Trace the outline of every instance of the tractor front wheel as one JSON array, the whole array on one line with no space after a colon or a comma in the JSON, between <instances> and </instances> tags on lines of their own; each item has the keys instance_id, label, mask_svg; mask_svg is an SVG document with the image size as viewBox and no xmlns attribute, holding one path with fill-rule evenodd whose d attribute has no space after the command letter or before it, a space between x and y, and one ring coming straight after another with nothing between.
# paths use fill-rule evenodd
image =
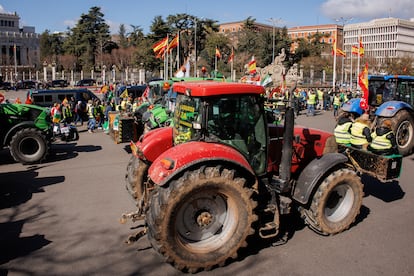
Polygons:
<instances>
[{"instance_id":1,"label":"tractor front wheel","mask_svg":"<svg viewBox=\"0 0 414 276\"><path fill-rule=\"evenodd\" d=\"M362 203L363 193L363 185L354 171L347 169L341 169L328 175L317 189L314 195L309 209L304 209L303 214L305 218L305 222L317 233L325 235L330 235L339 233L349 228L351 224L355 221L356 216L359 214Z\"/></svg>"},{"instance_id":2,"label":"tractor front wheel","mask_svg":"<svg viewBox=\"0 0 414 276\"><path fill-rule=\"evenodd\" d=\"M48 142L45 136L41 131L34 128L26 128L16 132L16 133L12 138L10 144L10 152L15 161L24 164L30 164L42 161L46 156L48 152Z\"/></svg>"},{"instance_id":3,"label":"tractor front wheel","mask_svg":"<svg viewBox=\"0 0 414 276\"><path fill-rule=\"evenodd\" d=\"M228 258L237 258L237 253L240 248L247 246L246 238L255 233L251 225L258 219L253 210L257 204L253 199L254 190L247 186L245 178L235 177L235 170L222 169L218 167L209 167L187 172L180 178L171 182L168 187L159 187L153 194L150 207L147 214L148 234L149 239L154 249L164 256L168 262L174 265L177 269L194 273L200 270L209 270L216 266L223 266Z\"/></svg>"}]
</instances>

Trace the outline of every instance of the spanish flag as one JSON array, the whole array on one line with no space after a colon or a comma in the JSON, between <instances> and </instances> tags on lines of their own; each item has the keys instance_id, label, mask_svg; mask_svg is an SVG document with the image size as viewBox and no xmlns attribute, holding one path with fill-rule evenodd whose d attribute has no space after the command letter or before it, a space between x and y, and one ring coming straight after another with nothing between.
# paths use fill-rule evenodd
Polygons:
<instances>
[{"instance_id":1,"label":"spanish flag","mask_svg":"<svg viewBox=\"0 0 414 276\"><path fill-rule=\"evenodd\" d=\"M220 59L221 58L221 54L218 48L216 46L215 52L215 56Z\"/></svg>"},{"instance_id":2,"label":"spanish flag","mask_svg":"<svg viewBox=\"0 0 414 276\"><path fill-rule=\"evenodd\" d=\"M171 50L177 47L178 47L179 43L179 35L177 34L171 41L168 45L168 51L171 52Z\"/></svg>"},{"instance_id":3,"label":"spanish flag","mask_svg":"<svg viewBox=\"0 0 414 276\"><path fill-rule=\"evenodd\" d=\"M359 41L359 54L361 57L364 56L364 47L362 43L362 38L360 38Z\"/></svg>"},{"instance_id":4,"label":"spanish flag","mask_svg":"<svg viewBox=\"0 0 414 276\"><path fill-rule=\"evenodd\" d=\"M353 45L352 47L352 51L351 51L353 55L358 55L359 54L359 50L357 46Z\"/></svg>"},{"instance_id":5,"label":"spanish flag","mask_svg":"<svg viewBox=\"0 0 414 276\"><path fill-rule=\"evenodd\" d=\"M365 103L368 103L369 90L368 89L368 63L366 63L364 68L360 73L358 77L358 83L360 87L363 92L363 94L362 98ZM364 109L366 109L365 107Z\"/></svg>"},{"instance_id":6,"label":"spanish flag","mask_svg":"<svg viewBox=\"0 0 414 276\"><path fill-rule=\"evenodd\" d=\"M248 70L250 74L255 74L256 72L256 61L253 55L252 58L250 62L248 64Z\"/></svg>"},{"instance_id":7,"label":"spanish flag","mask_svg":"<svg viewBox=\"0 0 414 276\"><path fill-rule=\"evenodd\" d=\"M154 53L158 54L162 51L164 51L168 44L168 35L167 37L156 43L152 46L153 52L154 50Z\"/></svg>"}]
</instances>

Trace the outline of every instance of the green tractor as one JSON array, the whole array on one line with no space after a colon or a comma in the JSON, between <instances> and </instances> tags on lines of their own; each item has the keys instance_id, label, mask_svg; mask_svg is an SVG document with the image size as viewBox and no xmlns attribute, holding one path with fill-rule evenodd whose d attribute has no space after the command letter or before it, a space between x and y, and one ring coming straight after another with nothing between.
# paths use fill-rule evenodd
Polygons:
<instances>
[{"instance_id":1,"label":"green tractor","mask_svg":"<svg viewBox=\"0 0 414 276\"><path fill-rule=\"evenodd\" d=\"M49 151L50 145L55 138L60 137L62 141L69 141L78 140L79 136L75 126L70 126L62 127L59 133L53 133L53 125L51 121L49 109L34 105L20 104L0 104L0 136L2 148L8 147L13 158L17 162L24 164L31 164L39 162L45 159Z\"/></svg>"}]
</instances>

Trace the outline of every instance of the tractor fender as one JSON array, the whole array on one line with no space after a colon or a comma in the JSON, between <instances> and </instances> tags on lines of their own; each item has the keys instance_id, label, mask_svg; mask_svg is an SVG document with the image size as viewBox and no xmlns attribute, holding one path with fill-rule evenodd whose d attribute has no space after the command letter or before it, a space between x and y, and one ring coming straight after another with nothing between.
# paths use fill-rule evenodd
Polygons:
<instances>
[{"instance_id":1,"label":"tractor fender","mask_svg":"<svg viewBox=\"0 0 414 276\"><path fill-rule=\"evenodd\" d=\"M356 113L360 115L364 113L360 106L360 98L353 98L343 103L343 104L341 108L344 111L352 113Z\"/></svg>"},{"instance_id":2,"label":"tractor fender","mask_svg":"<svg viewBox=\"0 0 414 276\"><path fill-rule=\"evenodd\" d=\"M236 150L228 146L221 144L195 141L181 144L167 150L154 161L149 169L148 174L151 180L156 184L162 186L166 184L172 177L180 173L188 168L196 165L200 165L204 163L212 163L226 162L245 170L248 173L254 176L254 172L244 156Z\"/></svg>"},{"instance_id":3,"label":"tractor fender","mask_svg":"<svg viewBox=\"0 0 414 276\"><path fill-rule=\"evenodd\" d=\"M24 121L15 125L11 128L8 131L4 137L3 141L2 142L3 145L8 145L11 139L16 132L20 129L33 127L34 128L38 128L34 125L36 124L32 121Z\"/></svg>"},{"instance_id":4,"label":"tractor fender","mask_svg":"<svg viewBox=\"0 0 414 276\"><path fill-rule=\"evenodd\" d=\"M377 109L375 113L376 116L385 117L393 117L399 111L403 109L410 111L413 114L414 110L408 103L400 101L389 101L380 105Z\"/></svg>"},{"instance_id":5,"label":"tractor fender","mask_svg":"<svg viewBox=\"0 0 414 276\"><path fill-rule=\"evenodd\" d=\"M162 128L158 128L150 131L144 134L136 144L136 145L140 150L148 161L153 162L160 155L173 146L172 142L173 140L172 136L173 132L171 127L164 127Z\"/></svg>"},{"instance_id":6,"label":"tractor fender","mask_svg":"<svg viewBox=\"0 0 414 276\"><path fill-rule=\"evenodd\" d=\"M324 174L331 169L339 164L342 164L348 161L348 159L344 154L338 153L327 153L320 158L312 160L305 168L301 173L295 185L293 193L293 198L297 201L303 204L307 203L313 191L316 186L320 181Z\"/></svg>"}]
</instances>

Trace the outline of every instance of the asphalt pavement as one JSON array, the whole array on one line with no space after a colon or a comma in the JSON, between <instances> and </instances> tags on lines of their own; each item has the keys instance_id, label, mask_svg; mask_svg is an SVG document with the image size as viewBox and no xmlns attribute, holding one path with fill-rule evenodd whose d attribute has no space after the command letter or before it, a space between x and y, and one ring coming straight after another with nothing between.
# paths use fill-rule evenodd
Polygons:
<instances>
[{"instance_id":1,"label":"asphalt pavement","mask_svg":"<svg viewBox=\"0 0 414 276\"><path fill-rule=\"evenodd\" d=\"M119 219L123 212L134 210L134 205L124 188L124 179L127 163L130 157L127 143L116 144L109 135L102 132L88 133L83 125L80 129L80 140L75 143L60 143L53 146L53 153L44 163L28 166L15 163L6 149L0 151L0 275L182 275L159 256L151 247L146 237L131 245L125 245L124 240L134 232L132 223L120 224ZM414 176L414 163L413 156L404 157L402 174L399 181L384 184L367 177L363 178L365 195L360 215L355 224L349 230L335 236L325 237L316 234L305 226L298 217L292 216L282 222L290 234L286 244L275 246L268 240L257 241L242 251L238 259L230 262L224 267L201 273L197 275L395 275L414 275L414 265L412 258L414 251L414 189L412 180ZM332 112L319 112L314 118L301 115L296 119L298 124L332 131L334 123ZM6 92L11 98L17 96L16 92Z\"/></svg>"}]
</instances>

